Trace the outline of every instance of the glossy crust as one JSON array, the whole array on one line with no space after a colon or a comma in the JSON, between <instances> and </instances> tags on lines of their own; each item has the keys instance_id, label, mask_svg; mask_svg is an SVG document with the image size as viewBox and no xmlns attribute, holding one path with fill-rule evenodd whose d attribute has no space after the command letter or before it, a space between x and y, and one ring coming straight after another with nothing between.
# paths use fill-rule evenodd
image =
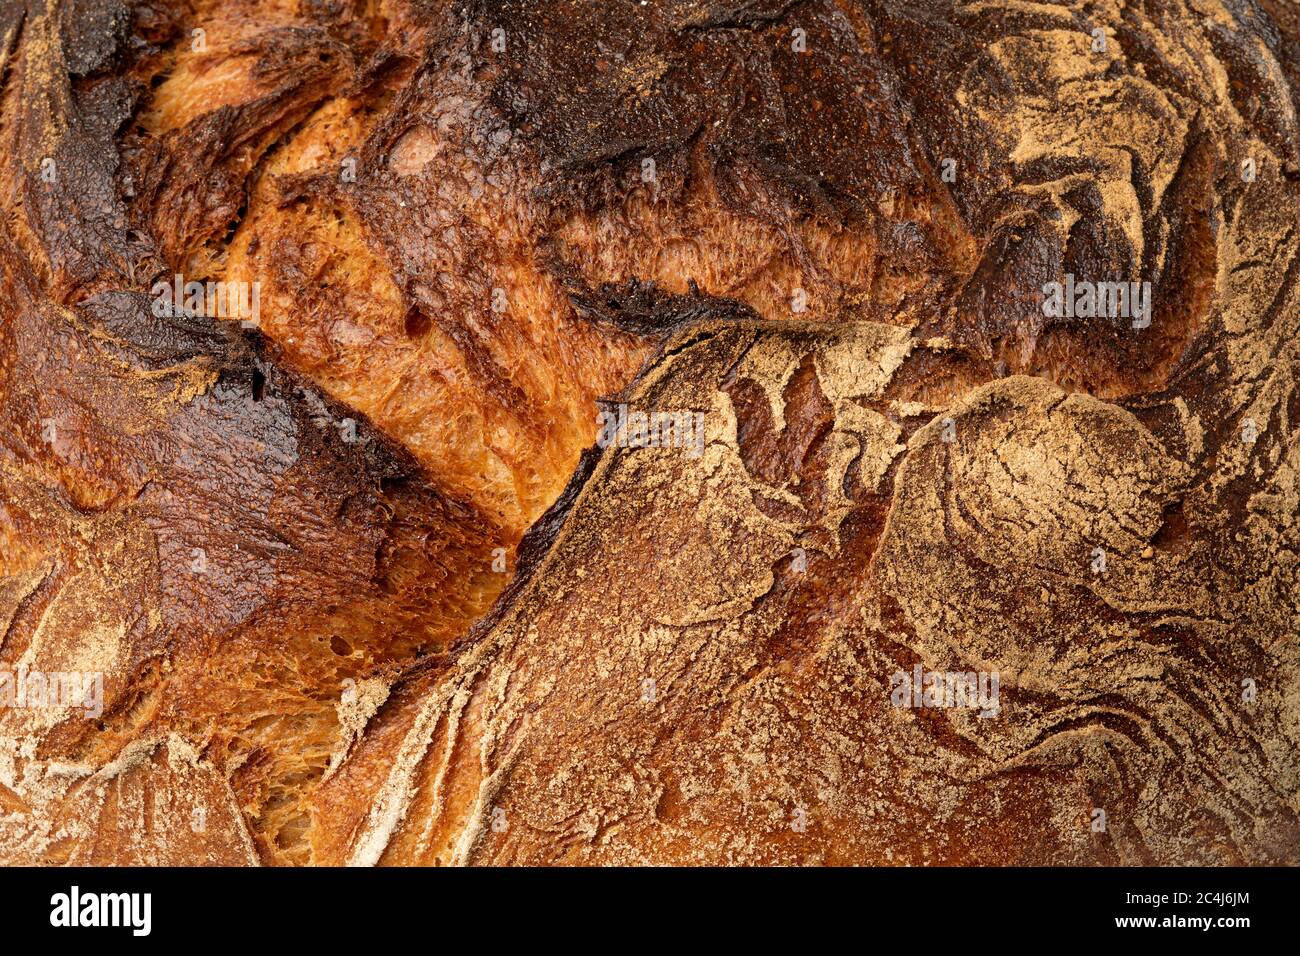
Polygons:
<instances>
[{"instance_id":1,"label":"glossy crust","mask_svg":"<svg viewBox=\"0 0 1300 956\"><path fill-rule=\"evenodd\" d=\"M622 2L9 2L0 11L0 281L0 661L8 668L103 671L105 713L0 709L0 848L6 861L128 863L1300 863L1300 613L1296 342L1300 312L1300 16L1281 0L1063 4L757 0ZM702 413L704 449L593 447L598 397L633 408ZM1046 318L1039 290L1064 276L1152 283L1152 321ZM999 713L891 706L891 675L915 667L1000 674ZM151 312L151 287L173 276L260 285L260 326Z\"/></svg>"}]
</instances>

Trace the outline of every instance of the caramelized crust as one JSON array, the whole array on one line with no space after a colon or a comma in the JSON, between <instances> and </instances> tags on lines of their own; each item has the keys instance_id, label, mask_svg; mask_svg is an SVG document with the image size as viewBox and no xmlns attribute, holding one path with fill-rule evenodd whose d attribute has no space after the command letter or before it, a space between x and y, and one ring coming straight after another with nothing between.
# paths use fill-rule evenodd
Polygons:
<instances>
[{"instance_id":1,"label":"caramelized crust","mask_svg":"<svg viewBox=\"0 0 1300 956\"><path fill-rule=\"evenodd\" d=\"M1300 18L1281 0L1038 3L868 0L221 0L12 0L0 15L0 670L103 673L103 709L0 707L0 857L7 862L280 864L615 863L1294 863L1300 860L1300 708L1296 352L1300 202ZM596 447L598 399L703 417L700 455L679 447ZM1000 674L999 713L891 707L891 674L922 669ZM1064 278L1151 283L1151 322L1046 316L1043 285ZM175 278L256 289L258 316L157 314L156 287Z\"/></svg>"}]
</instances>

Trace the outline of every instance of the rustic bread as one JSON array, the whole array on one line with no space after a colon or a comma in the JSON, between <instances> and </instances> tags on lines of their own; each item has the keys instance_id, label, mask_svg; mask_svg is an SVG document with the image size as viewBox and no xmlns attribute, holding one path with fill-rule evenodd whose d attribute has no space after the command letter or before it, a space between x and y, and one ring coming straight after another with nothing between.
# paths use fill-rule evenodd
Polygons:
<instances>
[{"instance_id":1,"label":"rustic bread","mask_svg":"<svg viewBox=\"0 0 1300 956\"><path fill-rule=\"evenodd\" d=\"M355 864L538 863L1300 863L1300 456L1296 334L1300 319L1300 13L1285 0L1038 3L874 0L366 0L14 0L0 9L0 396L0 672L102 674L102 705L0 706L0 855L6 862ZM235 315L157 306L175 278L256 292L255 324ZM916 671L979 675L980 707L898 691ZM1119 315L1075 311L1075 285L1136 285ZM609 425L673 415L653 442ZM1067 312L1049 315L1052 282L1066 287Z\"/></svg>"}]
</instances>

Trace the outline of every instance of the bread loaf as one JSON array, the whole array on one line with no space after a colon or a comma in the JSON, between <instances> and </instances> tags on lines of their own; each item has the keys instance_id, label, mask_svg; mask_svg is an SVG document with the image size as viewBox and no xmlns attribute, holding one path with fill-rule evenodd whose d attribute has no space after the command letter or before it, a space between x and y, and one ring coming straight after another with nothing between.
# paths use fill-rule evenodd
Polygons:
<instances>
[{"instance_id":1,"label":"bread loaf","mask_svg":"<svg viewBox=\"0 0 1300 956\"><path fill-rule=\"evenodd\" d=\"M1042 3L873 0L7 0L0 19L0 861L48 864L1300 864L1300 354L1300 11L1288 0L1160 0Z\"/></svg>"}]
</instances>

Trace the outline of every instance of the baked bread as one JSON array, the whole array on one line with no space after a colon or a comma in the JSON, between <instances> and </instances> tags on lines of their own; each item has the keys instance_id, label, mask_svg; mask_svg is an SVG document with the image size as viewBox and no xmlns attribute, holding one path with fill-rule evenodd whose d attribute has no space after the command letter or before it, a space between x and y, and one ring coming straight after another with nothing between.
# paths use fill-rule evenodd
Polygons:
<instances>
[{"instance_id":1,"label":"baked bread","mask_svg":"<svg viewBox=\"0 0 1300 956\"><path fill-rule=\"evenodd\" d=\"M7 0L0 16L0 692L0 859L10 863L183 864L897 864L1300 863L1300 395L1296 381L1300 301L1300 11L1287 0L1161 0L1043 3L869 0ZM78 695L51 695L49 675L75 675Z\"/></svg>"}]
</instances>

